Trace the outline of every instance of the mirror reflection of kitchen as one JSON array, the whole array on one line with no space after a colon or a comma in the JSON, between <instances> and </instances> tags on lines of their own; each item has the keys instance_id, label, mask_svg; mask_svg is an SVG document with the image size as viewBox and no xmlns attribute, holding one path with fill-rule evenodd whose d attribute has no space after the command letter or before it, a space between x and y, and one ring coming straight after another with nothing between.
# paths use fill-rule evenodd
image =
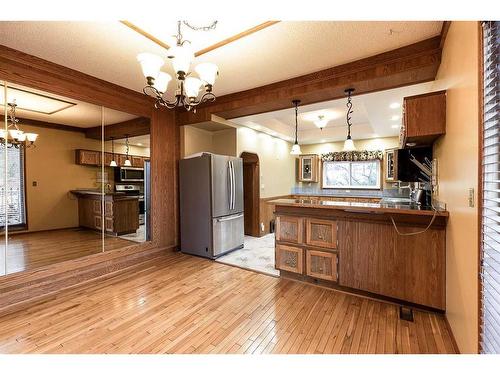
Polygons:
<instances>
[{"instance_id":1,"label":"mirror reflection of kitchen","mask_svg":"<svg viewBox=\"0 0 500 375\"><path fill-rule=\"evenodd\" d=\"M131 116L130 118L117 122L113 117L114 110L104 109L104 167L103 181L105 189L104 202L104 224L105 240L104 247L105 251L115 248L116 242L127 241L137 243L141 243L150 239L149 223L150 169L150 122L149 118Z\"/></svg>"},{"instance_id":2,"label":"mirror reflection of kitchen","mask_svg":"<svg viewBox=\"0 0 500 375\"><path fill-rule=\"evenodd\" d=\"M101 162L103 149L102 138L102 120L105 114L110 125L119 124L137 117L126 113L104 109L99 106L17 85L8 84L7 102L17 106L6 106L11 115L8 120L9 132L1 135L7 138L7 144L0 157L0 174L7 177L0 180L0 190L3 210L7 211L1 226L7 231L6 270L8 274L37 268L109 250L130 246L136 242L119 237L120 233L106 233L104 227L105 219L102 214L107 196L102 194L109 184L114 189L114 176L112 168L103 167ZM7 171L5 171L5 156L7 156ZM102 238L106 238L106 247Z\"/></svg>"}]
</instances>

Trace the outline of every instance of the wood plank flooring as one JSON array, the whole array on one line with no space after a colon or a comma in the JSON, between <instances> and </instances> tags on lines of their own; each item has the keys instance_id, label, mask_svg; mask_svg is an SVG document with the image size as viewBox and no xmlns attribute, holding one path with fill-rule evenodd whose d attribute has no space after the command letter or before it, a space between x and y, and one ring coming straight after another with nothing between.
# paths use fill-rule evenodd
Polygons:
<instances>
[{"instance_id":1,"label":"wood plank flooring","mask_svg":"<svg viewBox=\"0 0 500 375\"><path fill-rule=\"evenodd\" d=\"M413 322L399 320L397 306L289 280L281 279L178 253L170 253L155 260L146 262L129 271L60 293L55 297L19 312L0 317L0 353L284 353L455 353L443 316L415 310Z\"/></svg>"},{"instance_id":2,"label":"wood plank flooring","mask_svg":"<svg viewBox=\"0 0 500 375\"><path fill-rule=\"evenodd\" d=\"M68 260L75 259L85 256L102 252L103 250L101 233L81 228L65 229L9 235L9 239L7 251L7 273L9 274L32 269ZM105 240L104 247L105 251L119 249L137 243L117 237L105 236Z\"/></svg>"}]
</instances>

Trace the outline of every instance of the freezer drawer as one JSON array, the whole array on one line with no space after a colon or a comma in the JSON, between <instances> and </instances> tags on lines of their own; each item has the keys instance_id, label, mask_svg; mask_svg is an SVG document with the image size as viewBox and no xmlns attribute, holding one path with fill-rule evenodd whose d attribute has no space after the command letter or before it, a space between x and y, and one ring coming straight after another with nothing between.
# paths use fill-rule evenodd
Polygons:
<instances>
[{"instance_id":1,"label":"freezer drawer","mask_svg":"<svg viewBox=\"0 0 500 375\"><path fill-rule=\"evenodd\" d=\"M216 218L213 218L213 256L216 257L226 252L243 247L244 241L244 217L243 212L239 214Z\"/></svg>"}]
</instances>

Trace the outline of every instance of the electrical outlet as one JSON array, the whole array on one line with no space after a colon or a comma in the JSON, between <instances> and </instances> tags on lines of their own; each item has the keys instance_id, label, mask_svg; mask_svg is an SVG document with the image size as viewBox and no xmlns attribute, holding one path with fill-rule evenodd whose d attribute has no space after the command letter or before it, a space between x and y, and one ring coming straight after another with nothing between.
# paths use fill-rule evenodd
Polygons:
<instances>
[{"instance_id":1,"label":"electrical outlet","mask_svg":"<svg viewBox=\"0 0 500 375\"><path fill-rule=\"evenodd\" d=\"M468 203L471 208L475 206L475 199L474 188L469 188L468 191Z\"/></svg>"},{"instance_id":2,"label":"electrical outlet","mask_svg":"<svg viewBox=\"0 0 500 375\"><path fill-rule=\"evenodd\" d=\"M261 222L260 225L261 232L264 232L265 231L265 227L263 222Z\"/></svg>"}]
</instances>

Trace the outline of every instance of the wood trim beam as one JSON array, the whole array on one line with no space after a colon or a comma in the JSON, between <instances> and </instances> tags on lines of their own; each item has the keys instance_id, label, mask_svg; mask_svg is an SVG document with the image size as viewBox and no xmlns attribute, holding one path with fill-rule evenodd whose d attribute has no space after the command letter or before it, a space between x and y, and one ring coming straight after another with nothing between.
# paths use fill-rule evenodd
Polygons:
<instances>
[{"instance_id":1,"label":"wood trim beam","mask_svg":"<svg viewBox=\"0 0 500 375\"><path fill-rule=\"evenodd\" d=\"M248 90L222 96L212 103L208 103L198 107L196 113L183 111L178 113L178 125L187 125L210 120L212 114L228 119L283 109L290 108L292 99L300 99L303 105L342 98L345 96L344 89L349 86L355 87L356 95L385 90L434 80L441 60L440 35L426 40L360 60L301 76Z\"/></svg>"},{"instance_id":2,"label":"wood trim beam","mask_svg":"<svg viewBox=\"0 0 500 375\"><path fill-rule=\"evenodd\" d=\"M151 117L154 100L141 93L120 86L63 66L5 46L0 45L0 80L25 86L97 105L105 103L106 107L116 110L130 113L140 116Z\"/></svg>"},{"instance_id":3,"label":"wood trim beam","mask_svg":"<svg viewBox=\"0 0 500 375\"><path fill-rule=\"evenodd\" d=\"M195 57L197 57L216 49L240 39L268 27L281 21L266 21L256 26L237 34L225 39L205 48L195 52ZM146 31L129 21L123 20L122 19L121 23L158 45L168 50L172 46L170 46Z\"/></svg>"},{"instance_id":4,"label":"wood trim beam","mask_svg":"<svg viewBox=\"0 0 500 375\"><path fill-rule=\"evenodd\" d=\"M127 136L132 137L150 134L150 119L146 117L137 118L121 122L105 126L104 129L104 138L106 141L111 139L112 136L115 139L122 139ZM94 127L85 129L85 133L87 138L89 138L101 140L101 136L102 126L98 126Z\"/></svg>"},{"instance_id":5,"label":"wood trim beam","mask_svg":"<svg viewBox=\"0 0 500 375\"><path fill-rule=\"evenodd\" d=\"M451 21L443 21L443 23L440 35L440 48L443 48L448 32L451 25Z\"/></svg>"},{"instance_id":6,"label":"wood trim beam","mask_svg":"<svg viewBox=\"0 0 500 375\"><path fill-rule=\"evenodd\" d=\"M195 57L197 57L216 49L233 42L268 27L281 21L267 21L247 30L225 39L221 41L203 49L195 53Z\"/></svg>"},{"instance_id":7,"label":"wood trim beam","mask_svg":"<svg viewBox=\"0 0 500 375\"><path fill-rule=\"evenodd\" d=\"M76 132L85 133L87 129L86 128L78 127L71 125L65 124L61 124L48 122L37 120L23 118L19 118L19 126L25 125L38 127L43 128L59 130Z\"/></svg>"}]
</instances>

